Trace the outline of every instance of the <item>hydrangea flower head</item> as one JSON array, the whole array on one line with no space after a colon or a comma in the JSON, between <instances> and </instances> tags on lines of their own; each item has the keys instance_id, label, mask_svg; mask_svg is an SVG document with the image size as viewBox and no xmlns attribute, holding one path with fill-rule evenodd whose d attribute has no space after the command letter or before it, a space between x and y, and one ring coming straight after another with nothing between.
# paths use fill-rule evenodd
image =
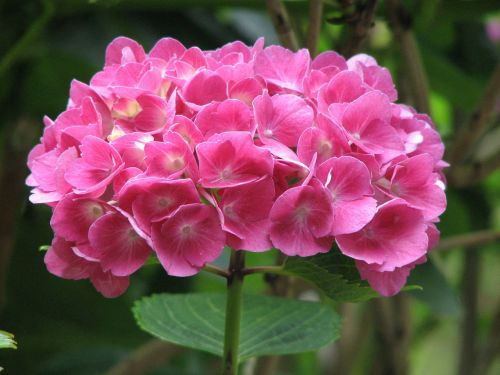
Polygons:
<instances>
[{"instance_id":1,"label":"hydrangea flower head","mask_svg":"<svg viewBox=\"0 0 500 375\"><path fill-rule=\"evenodd\" d=\"M127 289L130 275L140 269L150 255L155 253L168 275L191 276L220 256L225 245L239 251L260 252L275 248L290 256L309 256L330 251L335 241L343 255L354 259L362 277L384 296L396 294L403 286L411 269L423 261L439 235L434 224L445 209L443 143L430 118L405 105L395 103L398 95L389 72L368 55L357 55L347 60L333 51L324 52L312 60L307 50L293 52L277 45L265 47L261 38L252 47L236 41L212 52L186 47L172 38L163 38L147 54L139 43L121 36L107 46L104 69L93 76L89 84L72 81L68 106L55 120L44 118L45 128L40 142L29 154L28 163L31 173L26 182L32 187L31 202L49 205L54 210L51 222L55 237L44 259L50 272L66 279L89 279L105 297L116 297Z\"/></svg>"}]
</instances>

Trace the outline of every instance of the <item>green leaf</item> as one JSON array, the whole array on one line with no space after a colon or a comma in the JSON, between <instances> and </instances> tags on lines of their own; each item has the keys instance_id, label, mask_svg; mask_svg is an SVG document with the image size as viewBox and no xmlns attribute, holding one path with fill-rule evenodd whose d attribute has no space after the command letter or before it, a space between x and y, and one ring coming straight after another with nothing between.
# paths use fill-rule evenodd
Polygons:
<instances>
[{"instance_id":1,"label":"green leaf","mask_svg":"<svg viewBox=\"0 0 500 375\"><path fill-rule=\"evenodd\" d=\"M310 282L326 294L326 296L336 301L351 302L365 301L379 296L368 284L366 281L361 280L354 262L352 259L341 254L336 248L325 254L320 254L310 257L289 257L285 265L284 270L287 274L300 277Z\"/></svg>"},{"instance_id":2,"label":"green leaf","mask_svg":"<svg viewBox=\"0 0 500 375\"><path fill-rule=\"evenodd\" d=\"M441 315L458 316L461 310L457 295L441 271L433 264L432 260L428 260L426 263L418 266L412 271L408 279L408 282L417 284L422 286L422 290L411 292L415 297L428 305L433 312Z\"/></svg>"},{"instance_id":3,"label":"green leaf","mask_svg":"<svg viewBox=\"0 0 500 375\"><path fill-rule=\"evenodd\" d=\"M340 333L340 317L331 306L316 302L300 301L268 296L243 295L240 343L240 358L244 359L256 356L296 353L315 350L337 339ZM223 351L224 331L225 303L226 298L224 294L201 293L199 294L161 294L148 297L136 302L133 311L139 326L144 330L157 337L166 341L222 356Z\"/></svg>"},{"instance_id":4,"label":"green leaf","mask_svg":"<svg viewBox=\"0 0 500 375\"><path fill-rule=\"evenodd\" d=\"M14 337L15 336L10 333L3 331L0 330L0 348L6 348L17 349L17 344L15 340L14 341Z\"/></svg>"}]
</instances>

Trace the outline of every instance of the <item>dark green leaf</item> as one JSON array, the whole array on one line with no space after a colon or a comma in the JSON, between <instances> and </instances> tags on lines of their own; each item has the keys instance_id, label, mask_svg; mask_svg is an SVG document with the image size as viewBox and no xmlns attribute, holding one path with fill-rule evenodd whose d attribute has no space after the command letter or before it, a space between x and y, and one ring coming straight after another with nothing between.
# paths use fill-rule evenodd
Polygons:
<instances>
[{"instance_id":1,"label":"dark green leaf","mask_svg":"<svg viewBox=\"0 0 500 375\"><path fill-rule=\"evenodd\" d=\"M379 296L375 291L371 289L367 282L361 280L353 260L341 254L336 248L325 254L320 254L310 257L289 257L285 265L284 271L288 274L300 277L310 282L324 292L326 296L336 301L357 302L371 299Z\"/></svg>"},{"instance_id":2,"label":"dark green leaf","mask_svg":"<svg viewBox=\"0 0 500 375\"><path fill-rule=\"evenodd\" d=\"M293 300L268 296L244 295L242 313L240 343L240 359L263 355L286 354L316 350L338 338L340 329L340 316L328 305L315 302ZM156 295L137 301L133 309L137 321L142 329L166 341L215 354L221 356L223 352L225 307L225 294L166 294Z\"/></svg>"}]
</instances>

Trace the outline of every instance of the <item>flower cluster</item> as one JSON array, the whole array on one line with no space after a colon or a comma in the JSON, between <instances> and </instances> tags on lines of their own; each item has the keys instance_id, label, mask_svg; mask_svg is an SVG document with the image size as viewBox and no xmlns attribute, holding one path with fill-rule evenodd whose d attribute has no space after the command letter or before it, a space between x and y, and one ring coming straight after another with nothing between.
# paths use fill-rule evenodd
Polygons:
<instances>
[{"instance_id":1,"label":"flower cluster","mask_svg":"<svg viewBox=\"0 0 500 375\"><path fill-rule=\"evenodd\" d=\"M104 296L113 297L126 291L130 275L140 268L153 251L169 275L191 276L220 255L225 244L233 249L260 252L275 248L290 256L309 256L330 251L335 241L343 254L354 259L362 277L383 295L392 295L401 288L414 265L422 262L439 236L434 224L446 206L442 168L443 144L429 117L395 102L397 95L389 72L368 55L357 55L347 60L331 50L311 59L307 50L293 52L277 45L264 48L262 39L250 47L236 41L214 51L203 51L196 47L187 48L172 38L161 39L147 55L139 43L121 36L107 46L104 69L93 76L89 84L72 81L68 106L54 121L46 117L42 141L30 153L28 163L31 173L26 182L33 187L31 201L53 207L51 225L56 235L44 259L50 273L69 279L89 279Z\"/></svg>"}]
</instances>

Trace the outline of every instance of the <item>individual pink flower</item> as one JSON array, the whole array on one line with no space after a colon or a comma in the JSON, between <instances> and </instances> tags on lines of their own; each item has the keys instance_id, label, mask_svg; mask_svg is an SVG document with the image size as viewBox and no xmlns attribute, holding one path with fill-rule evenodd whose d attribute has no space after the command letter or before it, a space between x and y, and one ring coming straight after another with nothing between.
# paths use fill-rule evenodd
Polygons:
<instances>
[{"instance_id":1,"label":"individual pink flower","mask_svg":"<svg viewBox=\"0 0 500 375\"><path fill-rule=\"evenodd\" d=\"M199 144L196 148L199 161L200 173L200 182L204 188L225 188L239 185L257 180L264 176L272 175L273 165L273 160L271 155L268 150L261 149L254 145L251 134L247 132L224 132L226 133L214 135L205 142Z\"/></svg>"},{"instance_id":2,"label":"individual pink flower","mask_svg":"<svg viewBox=\"0 0 500 375\"><path fill-rule=\"evenodd\" d=\"M253 104L255 119L259 136L264 144L268 138L278 141L286 146L293 147L297 145L300 135L304 130L312 126L313 122L314 114L312 109L304 100L297 96L289 94L276 95L271 97L267 92L254 99Z\"/></svg>"},{"instance_id":3,"label":"individual pink flower","mask_svg":"<svg viewBox=\"0 0 500 375\"><path fill-rule=\"evenodd\" d=\"M426 254L428 246L427 226L420 211L410 207L403 199L394 199L380 206L372 221L358 232L336 236L336 241L343 254L369 264L376 264L380 266L380 271L392 271L397 268L410 264Z\"/></svg>"},{"instance_id":4,"label":"individual pink flower","mask_svg":"<svg viewBox=\"0 0 500 375\"><path fill-rule=\"evenodd\" d=\"M319 253L325 253L330 249L333 239L330 235L332 223L332 210L329 197L326 189L319 186L298 186L288 190L278 197L271 210L270 215L271 222L270 235L273 245L284 253L290 256L310 256Z\"/></svg>"},{"instance_id":5,"label":"individual pink flower","mask_svg":"<svg viewBox=\"0 0 500 375\"><path fill-rule=\"evenodd\" d=\"M213 207L195 203L180 206L173 214L164 220L154 224L152 230L152 238L156 253L162 265L170 276L190 276L196 274L205 264L218 258L224 246L225 236L222 230L217 212Z\"/></svg>"},{"instance_id":6,"label":"individual pink flower","mask_svg":"<svg viewBox=\"0 0 500 375\"><path fill-rule=\"evenodd\" d=\"M359 160L349 156L343 156L328 159L317 168L316 175L318 178L330 192L333 215L332 227L331 234L338 235L356 232L362 228L371 221L375 214L377 205L377 201L372 197L373 191L370 180L370 174L368 168Z\"/></svg>"},{"instance_id":7,"label":"individual pink flower","mask_svg":"<svg viewBox=\"0 0 500 375\"><path fill-rule=\"evenodd\" d=\"M66 181L74 187L74 191L80 194L93 192L103 190L121 170L124 165L118 152L108 143L94 136L87 136L82 140L81 151L82 157L71 162L66 171L65 176Z\"/></svg>"}]
</instances>

